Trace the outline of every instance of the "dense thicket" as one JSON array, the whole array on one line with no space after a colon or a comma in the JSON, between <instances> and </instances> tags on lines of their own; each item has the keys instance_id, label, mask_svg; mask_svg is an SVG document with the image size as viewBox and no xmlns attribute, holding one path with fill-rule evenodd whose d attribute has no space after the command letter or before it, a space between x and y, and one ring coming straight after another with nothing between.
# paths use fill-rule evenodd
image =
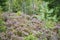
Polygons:
<instances>
[{"instance_id":1,"label":"dense thicket","mask_svg":"<svg viewBox=\"0 0 60 40\"><path fill-rule=\"evenodd\" d=\"M39 39L44 40L60 40L60 0L0 0L0 40L41 40Z\"/></svg>"},{"instance_id":2,"label":"dense thicket","mask_svg":"<svg viewBox=\"0 0 60 40\"><path fill-rule=\"evenodd\" d=\"M49 2L49 6L48 4L49 8L54 8L54 11L52 15L55 15L53 14L57 15L59 22L60 20L59 16L60 18L60 0L43 0Z\"/></svg>"},{"instance_id":3,"label":"dense thicket","mask_svg":"<svg viewBox=\"0 0 60 40\"><path fill-rule=\"evenodd\" d=\"M6 6L6 1L8 0L0 0L0 6L1 6L4 11Z\"/></svg>"}]
</instances>

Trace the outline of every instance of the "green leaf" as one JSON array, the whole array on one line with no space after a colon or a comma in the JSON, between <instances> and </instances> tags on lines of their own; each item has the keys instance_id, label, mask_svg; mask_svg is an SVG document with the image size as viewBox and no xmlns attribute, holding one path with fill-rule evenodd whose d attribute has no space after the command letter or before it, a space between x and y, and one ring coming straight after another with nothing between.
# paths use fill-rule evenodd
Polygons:
<instances>
[{"instance_id":1,"label":"green leaf","mask_svg":"<svg viewBox=\"0 0 60 40\"><path fill-rule=\"evenodd\" d=\"M51 9L47 12L49 13L53 13L54 9Z\"/></svg>"}]
</instances>

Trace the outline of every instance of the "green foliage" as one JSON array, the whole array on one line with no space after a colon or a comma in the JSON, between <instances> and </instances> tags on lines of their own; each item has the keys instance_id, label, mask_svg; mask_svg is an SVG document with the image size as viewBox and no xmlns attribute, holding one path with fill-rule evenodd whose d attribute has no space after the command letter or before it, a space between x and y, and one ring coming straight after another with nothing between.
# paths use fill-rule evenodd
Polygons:
<instances>
[{"instance_id":1,"label":"green foliage","mask_svg":"<svg viewBox=\"0 0 60 40\"><path fill-rule=\"evenodd\" d=\"M45 28L49 29L53 29L55 26L55 22L51 21L46 21Z\"/></svg>"},{"instance_id":2,"label":"green foliage","mask_svg":"<svg viewBox=\"0 0 60 40\"><path fill-rule=\"evenodd\" d=\"M57 15L53 13L54 11L54 9L49 9L48 4L50 3L48 2L43 1L40 5L40 12L36 14L38 14L36 17L40 20L48 20L55 21L56 23L57 19ZM54 14L53 16L51 15Z\"/></svg>"},{"instance_id":3,"label":"green foliage","mask_svg":"<svg viewBox=\"0 0 60 40\"><path fill-rule=\"evenodd\" d=\"M2 7L0 5L0 14L2 11Z\"/></svg>"},{"instance_id":4,"label":"green foliage","mask_svg":"<svg viewBox=\"0 0 60 40\"><path fill-rule=\"evenodd\" d=\"M3 21L1 14L3 13L0 13L0 32L5 32L6 30L6 28L4 20Z\"/></svg>"},{"instance_id":5,"label":"green foliage","mask_svg":"<svg viewBox=\"0 0 60 40\"><path fill-rule=\"evenodd\" d=\"M12 12L23 11L24 13L31 14L37 14L41 17L39 18L43 20L47 19L51 20L53 17L57 17L52 20L55 21L60 20L60 0L56 1L58 0L0 0L0 5L3 10L6 10ZM58 20L55 20L56 19Z\"/></svg>"},{"instance_id":6,"label":"green foliage","mask_svg":"<svg viewBox=\"0 0 60 40\"><path fill-rule=\"evenodd\" d=\"M7 1L6 0L0 0L0 5L2 6L6 4L3 4Z\"/></svg>"},{"instance_id":7,"label":"green foliage","mask_svg":"<svg viewBox=\"0 0 60 40\"><path fill-rule=\"evenodd\" d=\"M12 0L12 3L11 8L13 12L16 12L21 10L21 6L23 6L21 4L22 0Z\"/></svg>"},{"instance_id":8,"label":"green foliage","mask_svg":"<svg viewBox=\"0 0 60 40\"><path fill-rule=\"evenodd\" d=\"M57 20L60 21L60 6L56 7L55 6L55 11L54 12L57 17Z\"/></svg>"},{"instance_id":9,"label":"green foliage","mask_svg":"<svg viewBox=\"0 0 60 40\"><path fill-rule=\"evenodd\" d=\"M4 25L5 23L1 18L0 20L0 32L5 32L6 30L6 26Z\"/></svg>"},{"instance_id":10,"label":"green foliage","mask_svg":"<svg viewBox=\"0 0 60 40\"><path fill-rule=\"evenodd\" d=\"M3 10L5 10L6 2L8 0L0 0L0 5Z\"/></svg>"},{"instance_id":11,"label":"green foliage","mask_svg":"<svg viewBox=\"0 0 60 40\"><path fill-rule=\"evenodd\" d=\"M57 15L57 20L60 21L60 0L43 0L49 2L49 6L50 10L52 8L54 8L54 11L52 15L50 16Z\"/></svg>"},{"instance_id":12,"label":"green foliage","mask_svg":"<svg viewBox=\"0 0 60 40\"><path fill-rule=\"evenodd\" d=\"M6 3L6 4L8 11L12 12L16 12L21 10L22 4L22 0L7 0Z\"/></svg>"},{"instance_id":13,"label":"green foliage","mask_svg":"<svg viewBox=\"0 0 60 40\"><path fill-rule=\"evenodd\" d=\"M47 38L43 38L43 40L47 40Z\"/></svg>"},{"instance_id":14,"label":"green foliage","mask_svg":"<svg viewBox=\"0 0 60 40\"><path fill-rule=\"evenodd\" d=\"M0 32L5 32L6 31L6 27L4 26L0 26Z\"/></svg>"},{"instance_id":15,"label":"green foliage","mask_svg":"<svg viewBox=\"0 0 60 40\"><path fill-rule=\"evenodd\" d=\"M33 35L28 35L28 36L23 39L26 40L38 40L37 37L36 37Z\"/></svg>"},{"instance_id":16,"label":"green foliage","mask_svg":"<svg viewBox=\"0 0 60 40\"><path fill-rule=\"evenodd\" d=\"M19 16L23 13L21 11L17 11L16 15Z\"/></svg>"},{"instance_id":17,"label":"green foliage","mask_svg":"<svg viewBox=\"0 0 60 40\"><path fill-rule=\"evenodd\" d=\"M48 20L50 17L53 17L51 15L53 13L53 9L51 9L49 10L48 5L49 3L44 1L40 4L40 13L39 13L37 18L41 20ZM39 15L39 14L41 14ZM40 17L39 17L40 16Z\"/></svg>"},{"instance_id":18,"label":"green foliage","mask_svg":"<svg viewBox=\"0 0 60 40\"><path fill-rule=\"evenodd\" d=\"M4 22L1 18L0 20L0 25L3 25L4 23Z\"/></svg>"}]
</instances>

